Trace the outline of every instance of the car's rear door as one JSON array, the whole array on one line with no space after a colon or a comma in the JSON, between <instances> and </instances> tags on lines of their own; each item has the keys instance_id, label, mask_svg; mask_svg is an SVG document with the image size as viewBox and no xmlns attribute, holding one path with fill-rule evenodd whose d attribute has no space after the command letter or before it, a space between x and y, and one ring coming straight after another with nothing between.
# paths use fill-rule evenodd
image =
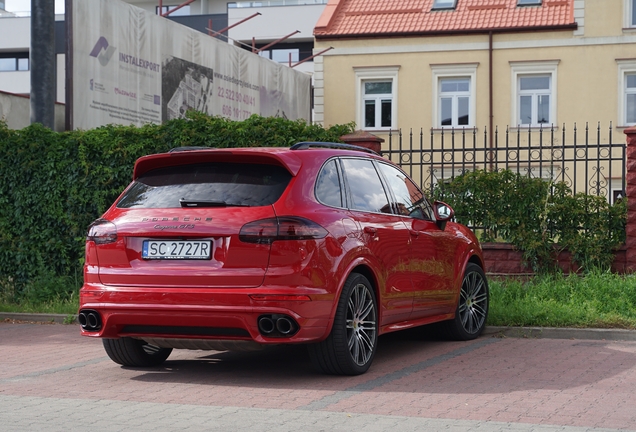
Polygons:
<instances>
[{"instance_id":1,"label":"car's rear door","mask_svg":"<svg viewBox=\"0 0 636 432\"><path fill-rule=\"evenodd\" d=\"M341 158L348 191L348 205L353 219L360 223L364 245L370 253L373 264L380 278L379 304L381 309L381 326L408 319L411 313L413 298L413 285L407 268L409 256L410 234L401 217L392 213L387 194L372 160L355 158Z\"/></svg>"}]
</instances>

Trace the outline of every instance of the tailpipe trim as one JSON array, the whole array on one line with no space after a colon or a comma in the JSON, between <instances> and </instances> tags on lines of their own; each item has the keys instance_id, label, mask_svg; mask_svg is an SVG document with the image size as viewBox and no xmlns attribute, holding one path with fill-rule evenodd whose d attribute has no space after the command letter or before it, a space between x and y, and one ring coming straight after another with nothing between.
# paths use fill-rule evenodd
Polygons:
<instances>
[{"instance_id":1,"label":"tailpipe trim","mask_svg":"<svg viewBox=\"0 0 636 432\"><path fill-rule=\"evenodd\" d=\"M80 311L78 315L78 320L82 329L83 330L92 332L101 330L102 326L102 320L100 315L97 311L93 310L85 310Z\"/></svg>"},{"instance_id":2,"label":"tailpipe trim","mask_svg":"<svg viewBox=\"0 0 636 432\"><path fill-rule=\"evenodd\" d=\"M272 337L285 338L293 336L299 330L299 326L295 320L290 316L279 314L273 314L269 315L263 315L258 318L258 327L259 331L263 336Z\"/></svg>"}]
</instances>

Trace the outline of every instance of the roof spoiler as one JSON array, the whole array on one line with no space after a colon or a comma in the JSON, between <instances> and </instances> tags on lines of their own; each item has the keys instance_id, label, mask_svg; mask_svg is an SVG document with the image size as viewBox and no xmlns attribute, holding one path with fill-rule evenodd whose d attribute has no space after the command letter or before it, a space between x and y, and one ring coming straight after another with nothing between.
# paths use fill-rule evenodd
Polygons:
<instances>
[{"instance_id":1,"label":"roof spoiler","mask_svg":"<svg viewBox=\"0 0 636 432\"><path fill-rule=\"evenodd\" d=\"M314 148L329 149L336 149L345 150L360 151L371 154L380 156L378 153L370 149L363 147L349 144L328 142L300 142L290 147L291 150L305 150Z\"/></svg>"}]
</instances>

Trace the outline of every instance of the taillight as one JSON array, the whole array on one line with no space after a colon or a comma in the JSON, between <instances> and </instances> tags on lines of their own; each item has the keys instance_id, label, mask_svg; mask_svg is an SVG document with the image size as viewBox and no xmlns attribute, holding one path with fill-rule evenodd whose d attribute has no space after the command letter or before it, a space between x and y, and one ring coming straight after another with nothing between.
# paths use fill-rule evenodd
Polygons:
<instances>
[{"instance_id":1,"label":"taillight","mask_svg":"<svg viewBox=\"0 0 636 432\"><path fill-rule=\"evenodd\" d=\"M96 219L89 227L87 237L87 241L92 241L96 244L103 244L112 243L117 241L117 230L115 224L107 220L103 219Z\"/></svg>"},{"instance_id":2,"label":"taillight","mask_svg":"<svg viewBox=\"0 0 636 432\"><path fill-rule=\"evenodd\" d=\"M276 240L307 240L324 238L328 233L322 226L310 220L298 217L279 217L275 218L263 219L246 224L240 229L239 238L241 241L250 243L269 244Z\"/></svg>"}]
</instances>

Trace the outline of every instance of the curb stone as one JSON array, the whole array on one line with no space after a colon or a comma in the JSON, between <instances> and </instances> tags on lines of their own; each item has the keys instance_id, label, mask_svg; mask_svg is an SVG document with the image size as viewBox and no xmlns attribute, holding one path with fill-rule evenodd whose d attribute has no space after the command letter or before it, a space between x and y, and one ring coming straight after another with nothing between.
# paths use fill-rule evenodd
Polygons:
<instances>
[{"instance_id":1,"label":"curb stone","mask_svg":"<svg viewBox=\"0 0 636 432\"><path fill-rule=\"evenodd\" d=\"M562 339L603 340L613 340L636 341L636 330L616 329L580 328L527 327L486 326L483 335L492 337L531 338ZM77 324L77 315L24 313L20 313L0 312L0 321L9 320L46 323L69 324ZM68 321L72 315L73 321L69 323Z\"/></svg>"},{"instance_id":2,"label":"curb stone","mask_svg":"<svg viewBox=\"0 0 636 432\"><path fill-rule=\"evenodd\" d=\"M515 327L493 326L487 326L484 331L484 335L495 337L534 338L561 339L603 340L611 340L636 341L636 330L616 329L586 328L565 328L543 327Z\"/></svg>"},{"instance_id":3,"label":"curb stone","mask_svg":"<svg viewBox=\"0 0 636 432\"><path fill-rule=\"evenodd\" d=\"M77 324L77 315L73 314L54 314L32 313L22 313L0 312L0 322L7 320L25 321L32 322L45 323L68 324L70 323L68 321L72 315L73 320L70 324Z\"/></svg>"}]
</instances>

